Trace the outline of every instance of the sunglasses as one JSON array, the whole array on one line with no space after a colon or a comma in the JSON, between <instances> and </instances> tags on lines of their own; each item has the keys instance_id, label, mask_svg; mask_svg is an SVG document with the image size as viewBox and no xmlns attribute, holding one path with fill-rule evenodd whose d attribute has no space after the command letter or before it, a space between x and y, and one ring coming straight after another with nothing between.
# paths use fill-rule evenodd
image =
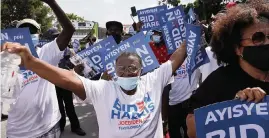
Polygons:
<instances>
[{"instance_id":1,"label":"sunglasses","mask_svg":"<svg viewBox=\"0 0 269 138\"><path fill-rule=\"evenodd\" d=\"M256 45L261 45L265 43L267 38L269 41L269 34L266 35L265 33L261 32L255 32L252 36L251 38L245 38L240 40L252 40L252 43Z\"/></svg>"}]
</instances>

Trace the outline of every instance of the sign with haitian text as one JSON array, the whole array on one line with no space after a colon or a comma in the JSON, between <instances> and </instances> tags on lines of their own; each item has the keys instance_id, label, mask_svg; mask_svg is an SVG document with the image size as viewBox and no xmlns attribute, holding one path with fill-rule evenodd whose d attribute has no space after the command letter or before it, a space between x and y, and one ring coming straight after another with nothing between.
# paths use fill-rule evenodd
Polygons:
<instances>
[{"instance_id":1,"label":"sign with haitian text","mask_svg":"<svg viewBox=\"0 0 269 138\"><path fill-rule=\"evenodd\" d=\"M168 54L172 54L182 43L185 38L186 34L184 29L182 30L181 31L182 24L180 25L177 19L174 19L174 20L166 22L166 24L162 26L162 29L163 37L165 41L168 52Z\"/></svg>"},{"instance_id":2,"label":"sign with haitian text","mask_svg":"<svg viewBox=\"0 0 269 138\"><path fill-rule=\"evenodd\" d=\"M141 73L146 73L160 66L151 48L148 43L148 42L145 41L145 37L143 33L144 32L141 32L137 34L128 39L121 43L116 47L114 47L110 49L106 52L104 56L105 70L107 70L109 75L115 76L115 62L118 56L123 52L135 52L142 58L142 62L143 72Z\"/></svg>"},{"instance_id":3,"label":"sign with haitian text","mask_svg":"<svg viewBox=\"0 0 269 138\"><path fill-rule=\"evenodd\" d=\"M183 7L181 6L182 5L175 7L168 10L163 11L158 13L158 15L157 16L161 18L158 18L159 20L160 25L162 26L166 24L167 22L172 21L176 19L177 19L179 24L182 25L183 25L183 27L182 27L181 26L182 32L184 28L182 28L184 27L184 19L185 15Z\"/></svg>"},{"instance_id":4,"label":"sign with haitian text","mask_svg":"<svg viewBox=\"0 0 269 138\"><path fill-rule=\"evenodd\" d=\"M195 64L196 54L200 48L201 32L201 27L199 26L194 25L190 24L186 24L186 37L187 55L187 62L186 67L187 65L187 70L189 78L189 80L191 80L190 78L193 72L193 70L191 69L196 68L193 66L197 66Z\"/></svg>"},{"instance_id":5,"label":"sign with haitian text","mask_svg":"<svg viewBox=\"0 0 269 138\"><path fill-rule=\"evenodd\" d=\"M218 103L197 109L195 112L196 132L197 138L269 138L269 95L263 101L259 103L247 102L238 100L234 100Z\"/></svg>"},{"instance_id":6,"label":"sign with haitian text","mask_svg":"<svg viewBox=\"0 0 269 138\"><path fill-rule=\"evenodd\" d=\"M139 10L137 12L139 21L143 22L142 31L146 31L151 30L155 28L159 28L160 26L159 20L160 20L158 16L157 17L157 13L162 12L160 11L165 11L167 7L165 6L159 6L151 8L150 8Z\"/></svg>"},{"instance_id":7,"label":"sign with haitian text","mask_svg":"<svg viewBox=\"0 0 269 138\"><path fill-rule=\"evenodd\" d=\"M110 50L112 48L117 47L117 45L115 41L112 36L109 36L108 38L101 41L93 45L82 51L77 53L77 57L78 56L81 58L79 59L84 59L88 57L94 66L98 71L99 72L103 72L104 69L103 64L102 53L105 52L107 51L105 50Z\"/></svg>"},{"instance_id":8,"label":"sign with haitian text","mask_svg":"<svg viewBox=\"0 0 269 138\"><path fill-rule=\"evenodd\" d=\"M37 52L36 54L36 50L33 44L29 29L30 28L13 28L9 29L5 29L1 30L1 46L6 42L16 42L21 44L22 45L26 46L31 52L33 56L38 57Z\"/></svg>"}]
</instances>

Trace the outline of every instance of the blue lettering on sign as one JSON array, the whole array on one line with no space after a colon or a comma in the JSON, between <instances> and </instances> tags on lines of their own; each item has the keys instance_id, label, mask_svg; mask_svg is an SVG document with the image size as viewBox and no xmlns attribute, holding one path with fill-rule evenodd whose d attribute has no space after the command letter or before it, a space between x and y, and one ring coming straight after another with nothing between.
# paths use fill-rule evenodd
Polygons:
<instances>
[{"instance_id":1,"label":"blue lettering on sign","mask_svg":"<svg viewBox=\"0 0 269 138\"><path fill-rule=\"evenodd\" d=\"M265 138L269 137L269 96L266 96L262 102L256 104L252 102L248 103L243 101L237 100L228 101L211 105L195 110L196 130L198 138L216 138L214 137L223 138Z\"/></svg>"},{"instance_id":2,"label":"blue lettering on sign","mask_svg":"<svg viewBox=\"0 0 269 138\"><path fill-rule=\"evenodd\" d=\"M157 14L158 13L161 11L165 11L166 10L166 6L159 6L155 7L146 9L140 10L137 11L138 15L138 17L139 21L143 22L142 31L147 31L155 28L159 28L160 27L159 20Z\"/></svg>"},{"instance_id":3,"label":"blue lettering on sign","mask_svg":"<svg viewBox=\"0 0 269 138\"><path fill-rule=\"evenodd\" d=\"M107 51L103 53L105 53L104 56L105 70L107 70L109 75L115 76L115 61L118 56L123 52L136 52L142 59L143 72L141 73L145 73L151 71L156 68L159 67L159 64L154 54L149 45L145 40L145 36L144 36L143 32L141 32L119 44L117 47L111 48Z\"/></svg>"}]
</instances>

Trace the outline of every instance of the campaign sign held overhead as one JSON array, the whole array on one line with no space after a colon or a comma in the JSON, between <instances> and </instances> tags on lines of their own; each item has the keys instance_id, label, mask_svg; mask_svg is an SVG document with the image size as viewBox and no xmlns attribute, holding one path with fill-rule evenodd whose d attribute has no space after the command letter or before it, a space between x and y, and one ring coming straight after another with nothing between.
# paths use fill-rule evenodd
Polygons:
<instances>
[{"instance_id":1,"label":"campaign sign held overhead","mask_svg":"<svg viewBox=\"0 0 269 138\"><path fill-rule=\"evenodd\" d=\"M33 44L29 29L30 28L12 28L10 29L5 29L1 30L1 45L5 43L6 42L16 42L21 44L22 45L26 46L31 52L33 56L38 57L37 52L36 54L36 50Z\"/></svg>"},{"instance_id":2,"label":"campaign sign held overhead","mask_svg":"<svg viewBox=\"0 0 269 138\"><path fill-rule=\"evenodd\" d=\"M135 52L142 58L142 62L143 72L141 73L145 73L151 71L156 68L159 67L159 64L157 60L148 43L148 42L145 41L145 37L143 33L144 32L141 32L137 34L128 39L121 43L116 47L112 48L108 51L106 53L104 57L105 69L106 70L108 71L108 74L113 75L111 76L115 77L115 61L118 56L123 52Z\"/></svg>"},{"instance_id":3,"label":"campaign sign held overhead","mask_svg":"<svg viewBox=\"0 0 269 138\"><path fill-rule=\"evenodd\" d=\"M181 5L176 7L175 7L168 10L163 11L158 13L158 15L157 15L159 18L158 17L160 25L162 26L166 24L167 22L177 19L179 24L182 25L183 25L183 26L182 28L181 26L182 31L184 28L183 28L184 26L184 17L185 17L184 9Z\"/></svg>"},{"instance_id":4,"label":"campaign sign held overhead","mask_svg":"<svg viewBox=\"0 0 269 138\"><path fill-rule=\"evenodd\" d=\"M155 28L159 28L160 27L159 18L157 14L158 13L162 11L164 11L168 8L167 7L163 5L164 6L159 6L151 8L144 9L140 10L137 11L139 21L143 22L144 23L142 27L142 31L146 31L151 30Z\"/></svg>"},{"instance_id":5,"label":"campaign sign held overhead","mask_svg":"<svg viewBox=\"0 0 269 138\"><path fill-rule=\"evenodd\" d=\"M185 18L187 19L185 21L189 24L195 24L197 20L196 19L195 14L192 8L190 8L188 12L188 13Z\"/></svg>"},{"instance_id":6,"label":"campaign sign held overhead","mask_svg":"<svg viewBox=\"0 0 269 138\"><path fill-rule=\"evenodd\" d=\"M163 39L164 38L168 52L168 54L172 54L182 43L184 39L186 34L185 35L185 30L183 31L180 30L180 25L177 19L167 22L165 25L162 26Z\"/></svg>"},{"instance_id":7,"label":"campaign sign held overhead","mask_svg":"<svg viewBox=\"0 0 269 138\"><path fill-rule=\"evenodd\" d=\"M115 41L112 36L110 36L106 39L105 39L82 51L77 53L77 56L79 56L81 60L88 57L91 61L96 69L100 72L103 72L104 69L103 64L102 53L106 51L106 50L117 46L116 42Z\"/></svg>"},{"instance_id":8,"label":"campaign sign held overhead","mask_svg":"<svg viewBox=\"0 0 269 138\"><path fill-rule=\"evenodd\" d=\"M200 47L200 48L197 52L194 60L194 64L192 64L191 71L192 72L193 72L198 68L203 65L210 62L210 60L208 56L204 47Z\"/></svg>"},{"instance_id":9,"label":"campaign sign held overhead","mask_svg":"<svg viewBox=\"0 0 269 138\"><path fill-rule=\"evenodd\" d=\"M269 138L269 95L263 101L259 103L247 102L238 100L234 100L218 103L204 107L198 109L194 111L195 115L196 128L196 132L197 138Z\"/></svg>"},{"instance_id":10,"label":"campaign sign held overhead","mask_svg":"<svg viewBox=\"0 0 269 138\"><path fill-rule=\"evenodd\" d=\"M200 48L201 32L201 27L196 25L188 24L186 24L186 36L187 54L187 70L189 78L189 80L191 80L190 78L193 72L193 70L191 69L195 68L196 53L197 53Z\"/></svg>"}]
</instances>

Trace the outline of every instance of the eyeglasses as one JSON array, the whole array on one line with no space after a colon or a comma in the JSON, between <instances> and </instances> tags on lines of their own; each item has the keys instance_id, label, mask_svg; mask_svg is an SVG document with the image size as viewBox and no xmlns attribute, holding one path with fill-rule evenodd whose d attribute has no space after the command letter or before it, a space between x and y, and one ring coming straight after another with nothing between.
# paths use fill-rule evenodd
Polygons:
<instances>
[{"instance_id":1,"label":"eyeglasses","mask_svg":"<svg viewBox=\"0 0 269 138\"><path fill-rule=\"evenodd\" d=\"M123 66L116 66L116 71L120 74L126 73L127 72L135 74L136 73L140 70L142 69L139 67L137 67L132 65L127 67Z\"/></svg>"},{"instance_id":2,"label":"eyeglasses","mask_svg":"<svg viewBox=\"0 0 269 138\"><path fill-rule=\"evenodd\" d=\"M269 34L266 35L265 33L261 32L255 32L252 36L251 38L245 38L240 40L248 40L248 39L252 40L252 43L256 45L260 45L265 43L267 38L269 41Z\"/></svg>"}]
</instances>

